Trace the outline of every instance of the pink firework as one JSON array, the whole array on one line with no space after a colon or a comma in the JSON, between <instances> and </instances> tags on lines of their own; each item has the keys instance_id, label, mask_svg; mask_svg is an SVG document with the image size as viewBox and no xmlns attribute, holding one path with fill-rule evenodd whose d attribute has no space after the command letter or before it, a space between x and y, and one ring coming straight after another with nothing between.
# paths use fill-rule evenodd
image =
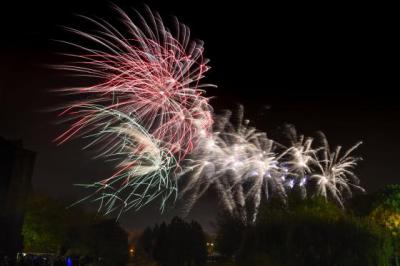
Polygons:
<instances>
[{"instance_id":1,"label":"pink firework","mask_svg":"<svg viewBox=\"0 0 400 266\"><path fill-rule=\"evenodd\" d=\"M73 29L68 29L91 42L96 49L70 43L68 43L82 50L85 54L71 55L78 60L71 64L61 68L76 72L82 76L94 78L101 81L95 85L81 88L63 89L64 92L84 95L85 100L71 105L63 111L62 115L73 121L70 128L56 139L60 144L73 136L85 134L102 126L91 122L97 114L93 108L86 108L94 105L117 111L133 117L140 124L164 147L168 149L180 160L196 146L200 137L208 134L213 123L210 106L202 88L212 85L198 83L208 69L207 64L208 60L203 58L203 42L190 40L190 30L175 18L175 34L165 27L163 22L158 13L153 13L148 9L150 19L146 20L139 15L140 21L139 27L119 8L115 7L125 28L123 33L103 20L86 19L94 24L99 30L94 33L88 33Z\"/></svg>"}]
</instances>

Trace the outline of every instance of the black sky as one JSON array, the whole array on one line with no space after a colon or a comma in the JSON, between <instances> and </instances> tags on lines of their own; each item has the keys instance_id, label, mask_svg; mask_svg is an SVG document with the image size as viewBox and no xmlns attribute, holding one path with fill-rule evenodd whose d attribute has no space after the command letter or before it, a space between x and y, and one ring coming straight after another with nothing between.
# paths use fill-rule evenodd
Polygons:
<instances>
[{"instance_id":1,"label":"black sky","mask_svg":"<svg viewBox=\"0 0 400 266\"><path fill-rule=\"evenodd\" d=\"M159 11L164 18L174 15L191 28L194 37L205 41L206 56L211 60L207 81L218 85L217 89L210 89L206 94L216 98L211 101L216 111L226 108L234 108L237 103L243 103L253 124L275 137L281 134L279 128L285 123L293 123L302 133L311 134L318 130L323 130L333 145L350 145L361 139L365 142L358 152L365 158L357 171L365 187L372 191L389 183L398 183L398 152L400 148L399 129L400 105L395 90L399 88L394 66L398 62L395 58L396 36L389 6L369 6L365 4L343 5L318 5L302 6L285 3L274 5L250 1L229 2L225 4L220 1L154 1L112 1L129 12L129 8L141 9L144 3L154 10ZM63 100L48 91L55 89L81 83L85 81L70 78L50 68L50 65L63 63L65 59L58 54L69 49L51 40L70 38L61 26L82 27L81 21L74 15L79 14L102 17L112 21L116 20L109 1L60 0L56 1L10 1L0 5L1 29L0 54L0 135L9 139L22 138L26 147L39 152L33 178L34 188L56 197L69 197L73 199L84 195L84 191L77 189L71 185L106 175L111 170L100 161L91 160L91 151L82 151L83 143L80 139L58 147L50 141L66 127L54 123L57 119L54 113L43 112L46 108L58 105ZM132 229L143 227L175 214L171 212L161 217L155 207L136 213L131 213L123 219L123 225ZM206 226L212 220L217 209L214 197L208 196L195 207L191 217L198 219Z\"/></svg>"}]
</instances>

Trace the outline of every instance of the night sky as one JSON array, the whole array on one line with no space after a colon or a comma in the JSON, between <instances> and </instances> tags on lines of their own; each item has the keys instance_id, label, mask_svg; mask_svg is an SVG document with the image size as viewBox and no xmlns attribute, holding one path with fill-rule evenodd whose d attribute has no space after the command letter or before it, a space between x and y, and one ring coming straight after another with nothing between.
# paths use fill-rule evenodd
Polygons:
<instances>
[{"instance_id":1,"label":"night sky","mask_svg":"<svg viewBox=\"0 0 400 266\"><path fill-rule=\"evenodd\" d=\"M128 12L130 8L142 9L144 3L154 10L159 11L166 22L173 14L191 28L194 37L205 41L205 55L212 60L206 81L218 85L218 88L208 90L206 95L214 97L211 102L217 112L225 108L236 108L239 103L244 104L247 116L255 126L266 131L274 139L280 139L282 125L289 123L296 125L299 132L309 135L318 130L324 131L332 145L342 144L347 147L362 139L364 143L357 152L365 159L356 170L366 190L373 191L389 183L398 183L398 152L400 148L399 128L400 106L395 90L399 88L395 75L394 42L396 36L391 18L381 7L360 5L293 6L287 3L282 5L261 5L260 1L231 1L224 5L215 1L185 1L181 3L169 1L112 1ZM101 161L92 159L94 152L82 150L83 140L75 140L59 147L51 141L67 126L57 124L56 114L47 110L62 103L64 99L50 91L54 89L85 84L85 80L70 77L50 67L67 59L59 54L70 49L52 40L72 40L61 26L71 26L85 30L89 30L76 15L98 16L111 21L118 20L111 10L109 1L58 0L47 3L43 1L14 1L1 5L0 78L0 136L10 139L22 139L26 148L38 152L32 183L35 191L60 198L67 198L72 202L85 195L86 191L71 185L107 176L113 169ZM122 220L122 225L131 230L137 230L161 220L168 219L177 213L176 208L161 216L156 205L142 211L128 213ZM198 219L209 231L218 207L216 199L211 192L195 206L189 218Z\"/></svg>"}]
</instances>

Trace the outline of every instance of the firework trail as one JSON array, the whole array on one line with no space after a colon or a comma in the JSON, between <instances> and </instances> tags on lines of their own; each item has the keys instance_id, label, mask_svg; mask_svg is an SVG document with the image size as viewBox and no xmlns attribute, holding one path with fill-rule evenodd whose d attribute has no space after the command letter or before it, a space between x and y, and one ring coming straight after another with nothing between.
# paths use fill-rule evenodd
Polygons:
<instances>
[{"instance_id":1,"label":"firework trail","mask_svg":"<svg viewBox=\"0 0 400 266\"><path fill-rule=\"evenodd\" d=\"M335 201L342 206L346 197L351 195L353 189L362 190L358 179L352 171L360 158L349 156L361 143L357 144L342 154L340 145L332 153L325 137L321 132L322 145L316 146L313 138L299 135L293 126L288 126L286 131L290 144L286 147L268 138L266 133L258 130L245 119L243 106L233 116L230 110L221 115L214 115L208 99L204 95L204 89L213 85L199 83L209 68L208 60L203 57L203 42L191 40L189 29L175 18L175 32L167 28L159 15L147 9L148 19L138 14L138 23L133 22L120 8L114 7L122 22L123 32L102 19L84 18L98 29L92 32L85 32L69 28L71 32L84 39L85 45L64 42L80 50L78 54L69 54L75 61L60 68L97 81L95 85L63 89L62 93L71 94L80 99L62 108L60 115L71 126L55 140L60 144L74 137L84 137L91 140L85 148L96 148L98 156L114 163L116 171L112 176L94 183L80 185L93 189L93 193L83 199L99 202L99 211L104 209L106 214L119 210L119 214L130 209L138 209L157 199L161 200L161 210L165 207L167 199L185 198L186 212L190 210L199 198L210 189L216 190L224 208L247 224L255 222L261 202L272 197L278 197L285 201L289 190L299 189L303 197L321 196Z\"/></svg>"}]
</instances>

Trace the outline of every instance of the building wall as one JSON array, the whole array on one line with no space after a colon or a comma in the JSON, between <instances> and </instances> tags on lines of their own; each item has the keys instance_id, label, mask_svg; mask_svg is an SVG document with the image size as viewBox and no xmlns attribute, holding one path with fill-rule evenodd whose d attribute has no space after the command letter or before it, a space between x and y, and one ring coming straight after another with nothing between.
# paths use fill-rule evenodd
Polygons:
<instances>
[{"instance_id":1,"label":"building wall","mask_svg":"<svg viewBox=\"0 0 400 266\"><path fill-rule=\"evenodd\" d=\"M12 257L18 252L22 251L22 233L21 235L25 205L28 194L31 189L31 180L35 158L35 153L31 151L24 149L21 141L9 141L0 137L0 252Z\"/></svg>"}]
</instances>

